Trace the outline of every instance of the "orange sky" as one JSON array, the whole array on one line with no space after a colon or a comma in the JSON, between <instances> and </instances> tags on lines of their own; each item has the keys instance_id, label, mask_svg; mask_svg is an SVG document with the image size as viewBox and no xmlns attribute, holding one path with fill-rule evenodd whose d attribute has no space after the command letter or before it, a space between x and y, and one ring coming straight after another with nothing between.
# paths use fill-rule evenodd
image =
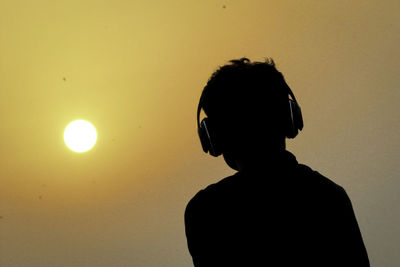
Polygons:
<instances>
[{"instance_id":1,"label":"orange sky","mask_svg":"<svg viewBox=\"0 0 400 267\"><path fill-rule=\"evenodd\" d=\"M397 169L400 148L399 135L400 123L397 107L400 100L400 38L399 1L311 1L179 0L164 1L22 0L14 1L2 0L0 7L0 266L22 266L190 266L191 262L184 235L183 214L186 203L198 190L233 173L221 160L203 154L197 139L195 113L202 88L213 71L230 59L246 56L253 60L273 57L294 92L302 108L305 124L304 131L294 140L288 142L288 148L299 160L343 186L350 195L369 254L372 266L400 266L397 245L400 241L399 183ZM74 119L85 119L93 123L99 133L96 147L86 153L78 154L70 151L63 142L63 129Z\"/></svg>"}]
</instances>

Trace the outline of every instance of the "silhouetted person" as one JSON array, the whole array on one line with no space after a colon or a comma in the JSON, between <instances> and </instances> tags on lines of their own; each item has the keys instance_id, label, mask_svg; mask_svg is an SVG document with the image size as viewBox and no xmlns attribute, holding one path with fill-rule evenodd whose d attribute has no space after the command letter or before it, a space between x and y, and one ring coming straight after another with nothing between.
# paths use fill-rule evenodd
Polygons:
<instances>
[{"instance_id":1,"label":"silhouetted person","mask_svg":"<svg viewBox=\"0 0 400 267\"><path fill-rule=\"evenodd\" d=\"M238 172L198 192L188 203L185 213L185 223L188 246L195 266L369 266L369 260L349 197L342 187L310 168L297 162L295 156L285 149L285 138L294 138L303 127L302 117L299 105L281 73L276 68L272 58L262 62L251 62L244 57L219 68L209 80L202 93L197 113L198 131L204 151L214 156L218 156L222 154L227 164ZM202 108L207 116L200 122L199 117Z\"/></svg>"}]
</instances>

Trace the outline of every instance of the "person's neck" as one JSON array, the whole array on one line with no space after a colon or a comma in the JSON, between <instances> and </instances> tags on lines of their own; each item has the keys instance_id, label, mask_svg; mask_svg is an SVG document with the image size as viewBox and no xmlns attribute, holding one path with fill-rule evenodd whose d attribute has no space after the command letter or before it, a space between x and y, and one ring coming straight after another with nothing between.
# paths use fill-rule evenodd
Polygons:
<instances>
[{"instance_id":1,"label":"person's neck","mask_svg":"<svg viewBox=\"0 0 400 267\"><path fill-rule=\"evenodd\" d=\"M273 167L277 165L279 165L280 162L284 161L284 156L286 152L285 148L284 149L278 150L268 153L264 153L256 154L246 158L242 159L235 160L238 167L239 167L239 171L241 171L251 169L256 169L268 167Z\"/></svg>"}]
</instances>

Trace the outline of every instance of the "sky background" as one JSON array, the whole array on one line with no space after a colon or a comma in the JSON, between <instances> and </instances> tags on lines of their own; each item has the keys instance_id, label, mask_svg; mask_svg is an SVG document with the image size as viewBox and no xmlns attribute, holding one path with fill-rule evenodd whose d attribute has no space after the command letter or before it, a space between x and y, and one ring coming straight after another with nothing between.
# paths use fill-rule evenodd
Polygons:
<instances>
[{"instance_id":1,"label":"sky background","mask_svg":"<svg viewBox=\"0 0 400 267\"><path fill-rule=\"evenodd\" d=\"M287 147L298 159L344 187L351 198L372 266L400 266L399 248L400 238L400 184L398 168L400 145L400 118L398 110L400 99L400 2L396 0L324 0L285 1L227 0L114 1L98 0L0 0L0 267L35 266L136 266L140 267L173 266L192 266L184 232L183 214L187 202L197 191L233 173L220 158L214 158L203 153L198 140L195 117L199 96L211 73L231 59L245 56L257 61L272 57L294 92L302 108L305 127L296 139L288 141ZM77 119L87 119L98 129L97 145L87 153L74 153L64 145L63 132L68 123Z\"/></svg>"}]
</instances>

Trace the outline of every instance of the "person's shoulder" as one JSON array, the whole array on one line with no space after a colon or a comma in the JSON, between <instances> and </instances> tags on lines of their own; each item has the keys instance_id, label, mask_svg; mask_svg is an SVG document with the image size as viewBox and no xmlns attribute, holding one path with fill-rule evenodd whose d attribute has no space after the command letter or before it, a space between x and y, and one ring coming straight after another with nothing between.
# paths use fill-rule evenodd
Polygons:
<instances>
[{"instance_id":1,"label":"person's shoulder","mask_svg":"<svg viewBox=\"0 0 400 267\"><path fill-rule=\"evenodd\" d=\"M220 193L233 185L237 180L237 174L235 174L224 178L217 182L209 185L199 191L192 199L193 200L197 200L205 198L212 197Z\"/></svg>"},{"instance_id":2,"label":"person's shoulder","mask_svg":"<svg viewBox=\"0 0 400 267\"><path fill-rule=\"evenodd\" d=\"M212 204L216 199L216 198L220 197L222 193L229 190L229 188L233 186L236 182L237 178L237 174L235 174L224 178L217 182L209 185L202 189L193 196L189 202L187 206L187 208L194 208L199 205L201 204L203 206L207 204L205 203L209 203Z\"/></svg>"},{"instance_id":3,"label":"person's shoulder","mask_svg":"<svg viewBox=\"0 0 400 267\"><path fill-rule=\"evenodd\" d=\"M322 190L326 192L333 192L339 194L343 194L345 191L342 186L341 186L329 178L317 171L313 169L306 165L298 163L296 170L301 177L302 177L302 181L306 183L307 186L314 187L318 189L319 190L323 189Z\"/></svg>"}]
</instances>

